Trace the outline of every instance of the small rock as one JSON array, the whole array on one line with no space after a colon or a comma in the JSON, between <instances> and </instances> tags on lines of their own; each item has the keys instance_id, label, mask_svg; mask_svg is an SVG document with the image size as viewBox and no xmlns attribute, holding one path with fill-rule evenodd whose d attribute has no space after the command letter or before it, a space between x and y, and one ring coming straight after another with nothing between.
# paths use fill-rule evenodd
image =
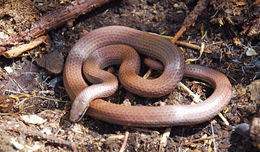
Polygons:
<instances>
[{"instance_id":1,"label":"small rock","mask_svg":"<svg viewBox=\"0 0 260 152\"><path fill-rule=\"evenodd\" d=\"M37 65L43 68L52 73L56 74L60 74L62 72L64 65L64 55L63 57L62 52L60 52L57 50L55 51L54 51L45 55L41 58L37 59L36 60Z\"/></svg>"},{"instance_id":2,"label":"small rock","mask_svg":"<svg viewBox=\"0 0 260 152\"><path fill-rule=\"evenodd\" d=\"M251 94L250 99L256 101L260 102L260 80L256 80L252 82L251 82L247 87L249 91Z\"/></svg>"},{"instance_id":3,"label":"small rock","mask_svg":"<svg viewBox=\"0 0 260 152\"><path fill-rule=\"evenodd\" d=\"M254 56L258 55L256 51L252 48L247 48L246 55L249 56Z\"/></svg>"}]
</instances>

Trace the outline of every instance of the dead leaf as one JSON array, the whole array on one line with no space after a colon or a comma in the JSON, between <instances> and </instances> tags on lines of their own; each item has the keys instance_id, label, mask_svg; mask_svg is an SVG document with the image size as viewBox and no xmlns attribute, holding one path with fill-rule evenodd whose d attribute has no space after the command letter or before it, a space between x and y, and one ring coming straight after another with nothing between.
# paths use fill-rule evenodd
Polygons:
<instances>
[{"instance_id":1,"label":"dead leaf","mask_svg":"<svg viewBox=\"0 0 260 152\"><path fill-rule=\"evenodd\" d=\"M243 6L247 5L247 3L242 1L238 2L236 2L236 5L239 6Z\"/></svg>"},{"instance_id":2,"label":"dead leaf","mask_svg":"<svg viewBox=\"0 0 260 152\"><path fill-rule=\"evenodd\" d=\"M19 117L25 122L31 124L38 124L38 125L42 124L47 121L47 120L40 117L36 115L23 115Z\"/></svg>"}]
</instances>

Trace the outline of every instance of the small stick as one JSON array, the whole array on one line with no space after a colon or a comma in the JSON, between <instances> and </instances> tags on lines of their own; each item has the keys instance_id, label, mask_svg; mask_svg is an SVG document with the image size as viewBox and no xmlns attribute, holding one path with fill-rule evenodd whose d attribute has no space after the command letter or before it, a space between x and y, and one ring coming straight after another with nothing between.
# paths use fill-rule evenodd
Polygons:
<instances>
[{"instance_id":1,"label":"small stick","mask_svg":"<svg viewBox=\"0 0 260 152\"><path fill-rule=\"evenodd\" d=\"M102 5L111 1L112 0L75 0L72 4L61 8L51 12L51 13L45 15L37 22L36 22L30 30L29 35L31 37L37 37L42 35L45 34L51 30L61 26L68 22L69 21L71 21L81 15L91 11L92 10Z\"/></svg>"},{"instance_id":2,"label":"small stick","mask_svg":"<svg viewBox=\"0 0 260 152\"><path fill-rule=\"evenodd\" d=\"M14 131L16 132L25 134L31 136L39 137L43 139L48 141L49 142L55 143L61 145L65 145L71 148L75 151L76 151L76 146L73 142L64 140L56 136L48 135L44 134L41 132L37 130L33 129L32 128L28 129L25 127L19 125L19 128L18 126L2 125L1 124L1 128L7 130Z\"/></svg>"},{"instance_id":3,"label":"small stick","mask_svg":"<svg viewBox=\"0 0 260 152\"><path fill-rule=\"evenodd\" d=\"M191 26L196 20L199 14L201 14L202 11L206 8L208 1L209 0L199 0L196 5L192 11L185 19L183 23L183 24L182 28L178 31L172 39L171 42L174 43L178 40L181 35L185 32L187 28Z\"/></svg>"},{"instance_id":4,"label":"small stick","mask_svg":"<svg viewBox=\"0 0 260 152\"><path fill-rule=\"evenodd\" d=\"M181 36L186 30L186 28L187 27L183 26L182 27L175 35L171 40L172 43L175 43Z\"/></svg>"},{"instance_id":5,"label":"small stick","mask_svg":"<svg viewBox=\"0 0 260 152\"><path fill-rule=\"evenodd\" d=\"M161 152L163 147L165 147L167 144L167 139L169 138L171 130L171 128L166 128L162 136L160 141L159 152Z\"/></svg>"},{"instance_id":6,"label":"small stick","mask_svg":"<svg viewBox=\"0 0 260 152\"><path fill-rule=\"evenodd\" d=\"M24 52L34 48L36 47L47 40L48 36L42 36L32 41L28 44L21 45L5 52L3 55L7 58L12 58L16 57Z\"/></svg>"},{"instance_id":7,"label":"small stick","mask_svg":"<svg viewBox=\"0 0 260 152\"><path fill-rule=\"evenodd\" d=\"M31 28L24 31L19 34L17 34L13 35L10 39L6 40L0 40L0 46L4 46L13 45L17 44L17 42L25 40L29 41L33 38L36 38L43 35L48 33L49 31L61 26L65 24L69 21L73 20L79 16L88 12L102 5L111 1L112 0L76 0L71 3L71 4L58 9L46 14L40 18L40 20L35 23Z\"/></svg>"},{"instance_id":8,"label":"small stick","mask_svg":"<svg viewBox=\"0 0 260 152\"><path fill-rule=\"evenodd\" d=\"M194 103L196 103L196 104L204 101L202 100L201 100L199 96L195 94L187 87L182 83L180 82L179 81L178 85L183 88L183 89L189 93L189 96L190 94L193 98ZM229 122L227 120L220 111L218 114L218 115L222 120L226 126L229 126Z\"/></svg>"},{"instance_id":9,"label":"small stick","mask_svg":"<svg viewBox=\"0 0 260 152\"><path fill-rule=\"evenodd\" d=\"M213 145L214 147L213 148L214 152L217 152L216 143L216 141L214 137L213 140L212 138L209 146L211 146L211 145L213 141ZM217 122L215 121L211 121L211 128L212 136L215 136L214 128L213 123Z\"/></svg>"},{"instance_id":10,"label":"small stick","mask_svg":"<svg viewBox=\"0 0 260 152\"><path fill-rule=\"evenodd\" d=\"M222 113L220 113L222 112L218 113L218 115L227 127L228 125L229 127L229 123L228 120L224 117Z\"/></svg>"},{"instance_id":11,"label":"small stick","mask_svg":"<svg viewBox=\"0 0 260 152\"><path fill-rule=\"evenodd\" d=\"M213 135L215 136L211 136L198 139L195 139L188 142L184 143L184 145L189 145L195 142L201 141L204 140L208 140L212 139L217 138L217 135Z\"/></svg>"},{"instance_id":12,"label":"small stick","mask_svg":"<svg viewBox=\"0 0 260 152\"><path fill-rule=\"evenodd\" d=\"M124 151L126 147L127 141L129 134L128 130L127 132L126 130L124 140L122 145L119 151L119 152L123 152Z\"/></svg>"},{"instance_id":13,"label":"small stick","mask_svg":"<svg viewBox=\"0 0 260 152\"><path fill-rule=\"evenodd\" d=\"M201 50L201 47L197 45L189 43L182 41L176 41L175 44L183 46L189 48L196 50ZM205 47L204 50L205 53L211 53L213 52Z\"/></svg>"},{"instance_id":14,"label":"small stick","mask_svg":"<svg viewBox=\"0 0 260 152\"><path fill-rule=\"evenodd\" d=\"M204 101L200 99L199 95L198 95L194 93L186 86L181 82L180 81L177 85L181 87L186 91L190 94L188 95L191 95L193 98L193 102L191 103L196 103L196 104Z\"/></svg>"},{"instance_id":15,"label":"small stick","mask_svg":"<svg viewBox=\"0 0 260 152\"><path fill-rule=\"evenodd\" d=\"M201 48L201 47L197 45L182 41L176 41L175 44L178 45L179 45L189 48L196 50L199 50L200 52ZM170 40L174 37L170 36L167 36L155 33L149 32L150 34L159 36L167 39ZM207 47L205 47L204 52L207 53L212 53L211 49L210 51Z\"/></svg>"}]
</instances>

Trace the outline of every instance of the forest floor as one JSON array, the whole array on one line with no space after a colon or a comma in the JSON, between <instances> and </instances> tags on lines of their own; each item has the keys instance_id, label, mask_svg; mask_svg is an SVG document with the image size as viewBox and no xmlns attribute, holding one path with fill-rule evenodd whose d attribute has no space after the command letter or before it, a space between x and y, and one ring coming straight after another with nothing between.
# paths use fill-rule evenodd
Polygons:
<instances>
[{"instance_id":1,"label":"forest floor","mask_svg":"<svg viewBox=\"0 0 260 152\"><path fill-rule=\"evenodd\" d=\"M259 117L260 93L260 48L259 35L248 35L249 30L257 21L260 16L260 4L255 1L211 0L205 10L201 13L196 21L182 36L179 40L195 44L199 46L204 42L207 49L198 60L190 62L212 68L225 74L229 79L233 88L233 97L222 113L229 123L227 126L218 116L206 122L191 126L174 126L170 128L144 128L128 127L106 123L86 116L79 122L71 125L68 118L71 102L60 79L66 56L76 42L88 32L101 27L112 25L122 25L145 31L169 36L173 36L180 29L185 18L193 9L197 1L193 0L163 0L159 1L153 0L115 0L77 18L70 27L66 25L48 32L50 48L43 44L11 60L0 55L0 151L74 151L119 151L125 138L125 134L129 133L125 147L125 151L179 151L188 151L249 152L258 151L251 139L234 132L235 126L242 123L250 123L254 117ZM0 38L4 38L13 33L24 31L32 26L41 16L71 3L71 0L8 0L0 1ZM155 99L145 99L130 93L120 86L118 92L107 100L121 104L127 101L131 101L133 105L137 104L150 105L159 105L163 102L170 103L176 102L186 104L192 100L184 90L178 87L168 96ZM203 83L199 83L197 80L185 78L182 82L186 84L193 92L200 94L204 100L213 90ZM199 51L180 46L185 59L199 58ZM142 67L141 75L147 71L148 67ZM166 139L162 137L170 133Z\"/></svg>"}]
</instances>

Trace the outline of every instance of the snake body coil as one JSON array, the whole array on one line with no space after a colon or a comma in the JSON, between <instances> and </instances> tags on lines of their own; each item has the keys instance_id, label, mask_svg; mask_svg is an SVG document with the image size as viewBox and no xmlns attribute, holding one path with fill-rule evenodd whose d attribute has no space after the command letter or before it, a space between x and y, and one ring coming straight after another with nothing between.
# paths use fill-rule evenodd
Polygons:
<instances>
[{"instance_id":1,"label":"snake body coil","mask_svg":"<svg viewBox=\"0 0 260 152\"><path fill-rule=\"evenodd\" d=\"M72 49L67 58L64 73L64 84L67 92L73 101L70 117L71 121L78 121L85 113L98 119L111 123L130 126L154 127L196 124L208 120L213 117L227 105L230 100L232 93L232 88L230 83L225 75L212 69L196 65L184 65L184 60L182 55L178 48L170 42L160 37L130 28L121 26L110 26L108 27L100 28L89 33L78 41ZM127 89L136 94L147 97L157 97L165 95L171 92L176 84L182 79L183 75L203 80L207 82L215 88L213 94L206 100L202 103L194 105L170 105L159 107L137 106L127 106L110 103L98 98L104 97L114 93L117 87L117 79L111 75L101 72L103 67L111 64L118 63L118 59L110 60L106 62L105 58L109 56L113 56L114 45L127 45L138 51L138 53L157 59L162 62L164 66L164 70L161 76L152 80L146 80L136 75L139 69L138 65L140 61L137 58L130 62L136 62L134 76L128 73L122 68L121 73L122 77L131 75L132 77L122 82L119 70L119 77L121 81ZM91 66L84 66L84 70L96 71L100 69L100 75L96 77L86 73L85 75L94 82L99 82L100 84L88 87L82 75L82 67L87 58L91 58L95 61L105 60L100 65L96 63ZM119 55L115 52L122 63L121 58L125 58L130 51L126 51ZM96 53L97 49L103 54ZM134 66L130 64L129 66Z\"/></svg>"}]
</instances>

